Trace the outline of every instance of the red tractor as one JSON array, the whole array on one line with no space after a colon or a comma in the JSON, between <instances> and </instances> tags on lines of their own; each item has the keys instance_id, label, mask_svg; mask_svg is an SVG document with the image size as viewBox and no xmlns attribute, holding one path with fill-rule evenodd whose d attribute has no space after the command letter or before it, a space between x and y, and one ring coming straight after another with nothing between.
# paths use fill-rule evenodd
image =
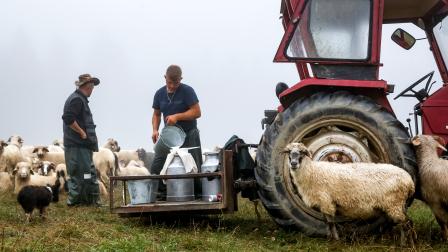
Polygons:
<instances>
[{"instance_id":1,"label":"red tractor","mask_svg":"<svg viewBox=\"0 0 448 252\"><path fill-rule=\"evenodd\" d=\"M415 116L421 116L423 134L435 134L448 140L448 17L448 0L282 0L281 11L285 33L275 57L275 62L292 62L296 64L301 81L289 88L283 84L276 86L280 105L277 112L265 119L266 129L258 147L255 174L260 198L272 218L282 227L292 227L314 236L328 236L328 230L324 216L318 211L305 206L290 177L287 155L280 152L290 142L302 142L312 151L314 160L342 162L367 162L390 163L403 168L415 179L417 171L415 154L409 142L410 133L396 117L387 97L395 88L379 78L382 25L393 23L412 23L424 30L444 85L438 90L430 94L433 72L426 75L401 92L397 97L410 96L419 99L415 109ZM354 220L338 217L336 221L342 230L353 230L357 232L371 232L388 223L383 216L366 221ZM399 28L392 36L392 41L409 50L415 42L414 37ZM416 86L426 81L425 87L417 91Z\"/></svg>"}]
</instances>

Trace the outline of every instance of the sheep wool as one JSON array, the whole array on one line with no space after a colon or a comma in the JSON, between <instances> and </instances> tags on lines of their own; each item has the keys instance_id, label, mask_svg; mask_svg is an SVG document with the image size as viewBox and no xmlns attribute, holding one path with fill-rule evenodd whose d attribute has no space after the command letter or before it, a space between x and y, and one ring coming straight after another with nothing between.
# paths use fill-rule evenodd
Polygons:
<instances>
[{"instance_id":1,"label":"sheep wool","mask_svg":"<svg viewBox=\"0 0 448 252\"><path fill-rule=\"evenodd\" d=\"M446 151L445 146L444 148L445 143L442 138L437 136L419 135L414 137L411 141L416 151L417 161L419 169L419 190L421 195L421 199L429 206L434 214L442 232L442 237L445 241L448 240L448 161L438 157L437 149L439 148Z\"/></svg>"},{"instance_id":2,"label":"sheep wool","mask_svg":"<svg viewBox=\"0 0 448 252\"><path fill-rule=\"evenodd\" d=\"M332 236L338 240L336 228L332 220L336 213L352 219L367 219L377 216L379 211L384 213L397 224L406 224L408 218L405 211L407 199L414 195L414 183L410 175L404 169L388 164L362 163L340 163L317 161L312 161L310 151L302 143L291 143L284 150L289 153L290 164L290 172L293 182L306 205L311 208L318 208L326 217Z\"/></svg>"}]
</instances>

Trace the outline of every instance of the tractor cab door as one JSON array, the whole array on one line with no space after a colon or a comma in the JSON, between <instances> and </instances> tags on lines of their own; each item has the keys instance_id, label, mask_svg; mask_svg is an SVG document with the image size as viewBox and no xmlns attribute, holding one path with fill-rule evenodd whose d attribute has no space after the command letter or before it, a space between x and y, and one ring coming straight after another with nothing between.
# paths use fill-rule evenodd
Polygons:
<instances>
[{"instance_id":1,"label":"tractor cab door","mask_svg":"<svg viewBox=\"0 0 448 252\"><path fill-rule=\"evenodd\" d=\"M275 62L295 62L298 66L301 79L310 77L308 63L315 78L359 80L377 80L379 63L378 55L381 18L380 4L381 0L303 0L296 3L293 15L286 17L289 22L285 22L285 33L275 57Z\"/></svg>"},{"instance_id":2,"label":"tractor cab door","mask_svg":"<svg viewBox=\"0 0 448 252\"><path fill-rule=\"evenodd\" d=\"M448 85L448 74L447 70L448 62L448 17L447 13L444 13L444 18L438 23L433 27L432 32L434 34L434 38L436 42L438 51L439 52L441 57L437 57L437 55L434 56L436 56L436 60L439 66L440 71L444 82L444 85Z\"/></svg>"}]
</instances>

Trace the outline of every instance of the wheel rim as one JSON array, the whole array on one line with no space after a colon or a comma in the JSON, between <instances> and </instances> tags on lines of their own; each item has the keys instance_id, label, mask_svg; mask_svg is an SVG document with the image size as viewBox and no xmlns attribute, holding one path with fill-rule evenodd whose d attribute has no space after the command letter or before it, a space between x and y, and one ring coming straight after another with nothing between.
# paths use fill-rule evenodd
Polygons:
<instances>
[{"instance_id":1,"label":"wheel rim","mask_svg":"<svg viewBox=\"0 0 448 252\"><path fill-rule=\"evenodd\" d=\"M292 142L302 142L310 149L313 154L313 160L318 161L335 161L344 163L351 162L364 162L389 163L389 157L386 151L382 147L381 141L378 136L362 124L358 122L336 118L329 118L311 123L303 130L299 134L294 137ZM283 175L286 183L286 188L294 203L305 212L315 218L326 221L322 213L306 206L298 192L290 176L289 167L287 164L289 161L288 156L284 155ZM334 222L346 222L352 220L341 216L335 216Z\"/></svg>"}]
</instances>

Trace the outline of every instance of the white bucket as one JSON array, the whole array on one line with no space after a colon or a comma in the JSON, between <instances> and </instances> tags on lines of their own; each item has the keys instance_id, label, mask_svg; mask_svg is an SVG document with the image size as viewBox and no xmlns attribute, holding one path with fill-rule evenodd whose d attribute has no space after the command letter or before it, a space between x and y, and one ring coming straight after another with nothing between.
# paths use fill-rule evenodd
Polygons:
<instances>
[{"instance_id":1,"label":"white bucket","mask_svg":"<svg viewBox=\"0 0 448 252\"><path fill-rule=\"evenodd\" d=\"M156 196L158 188L158 180L154 179L146 179L144 180L132 180L128 181L128 190L130 197L131 205L141 204L152 203L156 201Z\"/></svg>"}]
</instances>

